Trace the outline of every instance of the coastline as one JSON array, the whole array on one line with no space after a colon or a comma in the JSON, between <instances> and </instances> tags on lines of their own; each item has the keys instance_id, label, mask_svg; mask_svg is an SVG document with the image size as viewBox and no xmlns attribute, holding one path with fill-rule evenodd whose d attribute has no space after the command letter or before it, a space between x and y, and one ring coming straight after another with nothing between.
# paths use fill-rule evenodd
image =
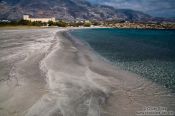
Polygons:
<instances>
[{"instance_id":1,"label":"coastline","mask_svg":"<svg viewBox=\"0 0 175 116\"><path fill-rule=\"evenodd\" d=\"M60 41L60 47L51 52L42 62L42 66L44 70L47 75L47 80L48 86L53 94L51 95L47 95L47 97L51 98L52 103L57 103L53 105L57 112L51 112L47 115L53 114L69 116L75 115L76 116L96 116L100 115L111 116L115 116L116 114L120 116L125 116L136 115L137 111L142 111L144 107L155 106L162 106L167 108L168 110L173 111L174 105L171 101L175 101L174 95L170 93L165 89L154 83L145 79L141 78L137 75L132 73L120 70L107 62L95 54L89 49L83 43L77 39L72 38L65 30L64 31L58 32L57 36ZM34 113L33 110L38 109L40 102L39 102L29 110L29 115L35 115L48 114L44 110L38 111ZM42 109L46 109L51 106L48 103L42 102ZM44 97L41 101L46 101Z\"/></svg>"},{"instance_id":2,"label":"coastline","mask_svg":"<svg viewBox=\"0 0 175 116\"><path fill-rule=\"evenodd\" d=\"M127 29L142 29L157 30L175 30L175 24L173 23L168 24L164 23L156 24L158 23L128 23L130 22L124 23L119 23L107 22L102 25L98 25L98 26L91 25L90 27L86 27L82 26L76 27L66 26L68 27L51 26L32 26L18 25L14 26L10 25L4 26L0 26L0 30L12 30L19 29L17 30L30 29L41 29L54 28L58 28L73 29L80 29L95 28L106 28Z\"/></svg>"},{"instance_id":3,"label":"coastline","mask_svg":"<svg viewBox=\"0 0 175 116\"><path fill-rule=\"evenodd\" d=\"M22 61L19 65L23 67L23 70L28 69L25 71L31 71L30 78L24 77L20 79L18 76L18 79L24 83L18 83L24 85L26 81L27 83L26 89L24 86L20 86L20 89L15 91L22 95L21 103L13 112L12 106L7 105L10 103L14 105L13 99L20 96L12 96L12 100L7 102L6 106L8 110L12 110L11 113L12 114L31 116L41 115L46 116L50 115L51 116L114 116L127 116L136 115L137 112L142 111L146 107L153 106L157 107L159 106L166 107L170 111L174 111L175 104L174 101L175 101L174 94L168 92L168 90L148 80L141 78L137 75L129 72L123 71L116 67L112 65L101 57L96 54L88 47L81 41L71 36L68 31L69 31L73 28L61 28L52 38L47 48L43 51L41 50L45 47L44 45L42 49L29 54L30 57ZM33 100L31 103L25 101L31 96L25 96L28 86L31 93ZM36 75L32 75L38 78L31 78L33 67L32 67L34 63L38 69L36 71ZM34 60L30 64L30 59ZM20 108L25 104L25 108ZM39 57L35 59L34 57L38 56L39 53ZM38 82L42 81L40 86ZM29 87L32 82L32 88ZM29 66L26 66L29 62ZM42 74L38 74L39 71ZM41 93L38 96L37 93Z\"/></svg>"}]
</instances>

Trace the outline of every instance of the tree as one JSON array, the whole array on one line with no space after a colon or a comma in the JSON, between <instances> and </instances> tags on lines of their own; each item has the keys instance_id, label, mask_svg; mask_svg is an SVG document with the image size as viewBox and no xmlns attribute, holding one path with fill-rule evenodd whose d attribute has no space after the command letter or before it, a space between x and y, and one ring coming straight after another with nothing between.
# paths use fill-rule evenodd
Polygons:
<instances>
[{"instance_id":1,"label":"tree","mask_svg":"<svg viewBox=\"0 0 175 116\"><path fill-rule=\"evenodd\" d=\"M32 22L27 20L22 20L24 19L18 21L18 25L30 25L28 26L32 25Z\"/></svg>"},{"instance_id":2,"label":"tree","mask_svg":"<svg viewBox=\"0 0 175 116\"><path fill-rule=\"evenodd\" d=\"M32 21L32 26L44 26L44 23L40 21L34 21L33 23Z\"/></svg>"},{"instance_id":3,"label":"tree","mask_svg":"<svg viewBox=\"0 0 175 116\"><path fill-rule=\"evenodd\" d=\"M61 27L67 27L68 25L65 21L61 20L55 24L58 26Z\"/></svg>"},{"instance_id":4,"label":"tree","mask_svg":"<svg viewBox=\"0 0 175 116\"><path fill-rule=\"evenodd\" d=\"M90 27L91 25L91 23L89 22L85 22L84 25L86 27Z\"/></svg>"},{"instance_id":5,"label":"tree","mask_svg":"<svg viewBox=\"0 0 175 116\"><path fill-rule=\"evenodd\" d=\"M57 24L52 21L48 21L48 25L51 26L57 26L55 25Z\"/></svg>"}]
</instances>

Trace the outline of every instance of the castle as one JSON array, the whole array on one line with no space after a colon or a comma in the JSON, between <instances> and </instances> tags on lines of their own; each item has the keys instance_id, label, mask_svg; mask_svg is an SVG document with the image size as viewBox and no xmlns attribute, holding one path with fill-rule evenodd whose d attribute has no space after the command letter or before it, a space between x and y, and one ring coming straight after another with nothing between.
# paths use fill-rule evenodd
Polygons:
<instances>
[{"instance_id":1,"label":"castle","mask_svg":"<svg viewBox=\"0 0 175 116\"><path fill-rule=\"evenodd\" d=\"M23 20L27 20L32 22L37 21L46 22L51 21L56 22L56 21L55 17L49 18L30 18L29 15L23 15Z\"/></svg>"}]
</instances>

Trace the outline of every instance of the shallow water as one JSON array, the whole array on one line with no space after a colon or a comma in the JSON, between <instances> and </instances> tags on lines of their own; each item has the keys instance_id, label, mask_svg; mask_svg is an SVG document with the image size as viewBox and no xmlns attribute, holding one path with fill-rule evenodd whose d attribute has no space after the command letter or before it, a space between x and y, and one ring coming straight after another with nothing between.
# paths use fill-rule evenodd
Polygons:
<instances>
[{"instance_id":1,"label":"shallow water","mask_svg":"<svg viewBox=\"0 0 175 116\"><path fill-rule=\"evenodd\" d=\"M173 92L175 89L175 30L151 30L129 29L87 29L85 30L75 30L71 32L72 35L82 40L87 42L94 50L104 57L109 60L114 64L122 69L130 71L135 73L152 80L153 81L172 90Z\"/></svg>"}]
</instances>

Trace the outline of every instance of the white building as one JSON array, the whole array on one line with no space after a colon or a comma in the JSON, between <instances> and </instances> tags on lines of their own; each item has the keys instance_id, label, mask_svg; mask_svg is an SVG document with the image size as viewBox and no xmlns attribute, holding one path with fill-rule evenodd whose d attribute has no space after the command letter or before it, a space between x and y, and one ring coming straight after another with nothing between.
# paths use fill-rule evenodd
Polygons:
<instances>
[{"instance_id":1,"label":"white building","mask_svg":"<svg viewBox=\"0 0 175 116\"><path fill-rule=\"evenodd\" d=\"M46 22L51 21L56 22L56 21L55 17L49 18L30 18L29 15L23 15L23 20L27 20L32 22L37 21Z\"/></svg>"}]
</instances>

